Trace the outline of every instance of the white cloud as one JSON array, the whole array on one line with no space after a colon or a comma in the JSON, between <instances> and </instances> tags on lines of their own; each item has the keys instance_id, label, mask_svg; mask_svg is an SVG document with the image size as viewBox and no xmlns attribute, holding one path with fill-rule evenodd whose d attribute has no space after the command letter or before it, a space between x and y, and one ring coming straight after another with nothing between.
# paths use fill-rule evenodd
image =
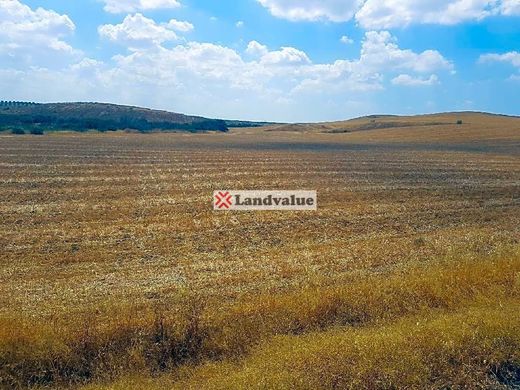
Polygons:
<instances>
[{"instance_id":1,"label":"white cloud","mask_svg":"<svg viewBox=\"0 0 520 390\"><path fill-rule=\"evenodd\" d=\"M242 21L238 21L237 23L236 21L236 26L237 28L241 28L244 27L244 22Z\"/></svg>"},{"instance_id":2,"label":"white cloud","mask_svg":"<svg viewBox=\"0 0 520 390\"><path fill-rule=\"evenodd\" d=\"M308 90L331 90L344 89L356 91L366 91L382 89L384 75L404 71L421 74L444 70L453 72L453 65L438 52L433 50L427 50L421 53L417 53L410 50L398 48L397 41L389 32L385 31L378 32L369 30L365 35L362 45L360 58L352 61L346 60L338 60L331 64L320 64L308 67L304 81L297 86L295 91ZM428 82L434 83L438 81L437 76L429 77ZM418 76L408 76L416 81L421 80ZM398 81L403 81L403 77L397 76Z\"/></svg>"},{"instance_id":3,"label":"white cloud","mask_svg":"<svg viewBox=\"0 0 520 390\"><path fill-rule=\"evenodd\" d=\"M479 62L483 63L488 62L507 62L511 64L516 67L520 67L520 52L514 51L501 54L492 53L481 55Z\"/></svg>"},{"instance_id":4,"label":"white cloud","mask_svg":"<svg viewBox=\"0 0 520 390\"><path fill-rule=\"evenodd\" d=\"M420 1L416 0L367 0L361 9L356 13L356 19L362 27L375 29L399 27L406 26L412 24L454 24L468 20L479 20L491 15L496 1L492 0L424 0Z\"/></svg>"},{"instance_id":5,"label":"white cloud","mask_svg":"<svg viewBox=\"0 0 520 390\"><path fill-rule=\"evenodd\" d=\"M267 54L268 52L267 46L263 45L256 41L250 41L248 45L246 50L246 54L247 53L251 55L260 57Z\"/></svg>"},{"instance_id":6,"label":"white cloud","mask_svg":"<svg viewBox=\"0 0 520 390\"><path fill-rule=\"evenodd\" d=\"M340 43L341 42L345 44L352 44L354 42L353 39L352 39L347 36L343 35L340 39Z\"/></svg>"},{"instance_id":7,"label":"white cloud","mask_svg":"<svg viewBox=\"0 0 520 390\"><path fill-rule=\"evenodd\" d=\"M501 9L501 13L505 15L511 16L516 15L520 15L520 0L502 0Z\"/></svg>"},{"instance_id":8,"label":"white cloud","mask_svg":"<svg viewBox=\"0 0 520 390\"><path fill-rule=\"evenodd\" d=\"M519 72L520 72L520 52L512 51L513 52L502 53L504 54L491 53L485 54L480 56L479 61L481 63L503 62L508 63L512 65L517 68ZM509 77L509 80L514 81L520 81L520 73L519 74L514 74Z\"/></svg>"},{"instance_id":9,"label":"white cloud","mask_svg":"<svg viewBox=\"0 0 520 390\"><path fill-rule=\"evenodd\" d=\"M111 13L132 13L138 11L142 11L160 9L176 8L180 6L180 3L176 0L101 0L105 3L104 10Z\"/></svg>"},{"instance_id":10,"label":"white cloud","mask_svg":"<svg viewBox=\"0 0 520 390\"><path fill-rule=\"evenodd\" d=\"M146 79L151 82L160 82L166 84L175 83L179 81L183 82L195 78L217 81L221 80L232 81L242 69L244 64L240 55L232 49L223 46L207 43L190 42L184 45L178 45L171 49L167 49L159 46L138 50L126 56L120 55L114 58L117 65L116 69L140 78ZM199 86L204 88L204 82Z\"/></svg>"},{"instance_id":11,"label":"white cloud","mask_svg":"<svg viewBox=\"0 0 520 390\"><path fill-rule=\"evenodd\" d=\"M430 77L426 79L418 77L414 77L407 74L401 74L391 80L392 84L396 85L416 87L414 86L430 86L434 85L438 83L438 77L434 74L430 76Z\"/></svg>"},{"instance_id":12,"label":"white cloud","mask_svg":"<svg viewBox=\"0 0 520 390\"><path fill-rule=\"evenodd\" d=\"M75 25L67 15L60 15L54 11L41 8L34 10L17 0L0 0L0 57L5 64L30 65L36 61L40 64L47 66L80 54L62 39L75 30Z\"/></svg>"},{"instance_id":13,"label":"white cloud","mask_svg":"<svg viewBox=\"0 0 520 390\"><path fill-rule=\"evenodd\" d=\"M359 57L354 59L341 59L328 63L313 63L307 53L294 47L283 47L273 50L257 41L250 41L243 55L231 48L210 43L186 42L168 48L164 43L177 37L170 23L158 23L139 14L127 16L121 24L100 26L99 34L107 39L126 45L130 49L104 63L91 58L78 59L65 65L59 71L36 67L24 70L16 67L0 69L0 90L13 91L5 98L25 100L70 100L107 101L168 109L188 113L219 117L234 117L239 113L243 117L277 120L296 120L301 113L316 112L315 119L333 115L336 103L348 101L354 92L358 102L370 101L369 94L384 88L386 78L391 79L402 73L418 79L454 67L437 51L416 52L400 48L395 38L388 32L367 32L361 43L362 47ZM357 110L364 103L356 103Z\"/></svg>"},{"instance_id":14,"label":"white cloud","mask_svg":"<svg viewBox=\"0 0 520 390\"><path fill-rule=\"evenodd\" d=\"M85 57L79 62L71 65L70 68L72 70L81 70L97 68L103 65L103 63L94 59L89 58Z\"/></svg>"},{"instance_id":15,"label":"white cloud","mask_svg":"<svg viewBox=\"0 0 520 390\"><path fill-rule=\"evenodd\" d=\"M293 47L285 47L271 51L264 45L256 41L250 41L245 52L254 59L248 62L236 50L215 44L191 42L168 49L158 45L137 50L128 55L115 56L116 66L114 72L115 79L123 75L127 78L153 84L154 90L167 88L173 91L180 89L189 95L210 96L224 96L232 91L242 91L251 95L267 96L274 100L303 93L312 94L320 92L334 94L350 91L369 91L383 88L382 82L386 74L393 76L399 75L403 70L416 75L412 76L424 82L418 75L433 71L452 70L453 65L438 52L430 50L420 53L399 48L395 39L387 32L367 32L364 38L360 57L355 60L338 60L332 63L314 64L305 52ZM436 80L437 76L432 76L425 80L433 84Z\"/></svg>"},{"instance_id":16,"label":"white cloud","mask_svg":"<svg viewBox=\"0 0 520 390\"><path fill-rule=\"evenodd\" d=\"M262 56L260 61L262 64L275 65L290 65L307 64L311 62L306 53L302 51L292 47L283 47L278 51L271 51L266 53Z\"/></svg>"},{"instance_id":17,"label":"white cloud","mask_svg":"<svg viewBox=\"0 0 520 390\"><path fill-rule=\"evenodd\" d=\"M370 31L365 34L365 39L362 46L361 57L360 61L367 67L372 69L379 70L385 69L388 70L411 70L421 73L428 73L440 69L453 70L453 65L447 60L436 50L427 50L420 53L416 53L410 50L405 50L398 48L397 41L388 31L375 32L377 31Z\"/></svg>"},{"instance_id":18,"label":"white cloud","mask_svg":"<svg viewBox=\"0 0 520 390\"><path fill-rule=\"evenodd\" d=\"M480 20L492 15L520 15L520 0L256 0L262 5L268 9L272 15L293 21L320 21L345 22L354 18L364 29L383 29L401 27L413 24L438 24L451 25L470 20Z\"/></svg>"},{"instance_id":19,"label":"white cloud","mask_svg":"<svg viewBox=\"0 0 520 390\"><path fill-rule=\"evenodd\" d=\"M138 13L134 15L128 15L121 24L115 25L105 25L99 26L98 31L101 36L111 41L122 44L127 45L132 48L139 46L144 46L152 44L157 45L167 41L177 40L177 34L171 29L170 24L160 25L153 20L145 17Z\"/></svg>"},{"instance_id":20,"label":"white cloud","mask_svg":"<svg viewBox=\"0 0 520 390\"><path fill-rule=\"evenodd\" d=\"M181 32L189 32L193 30L194 30L194 25L186 21L179 21L175 19L171 19L167 24L167 27L173 30Z\"/></svg>"},{"instance_id":21,"label":"white cloud","mask_svg":"<svg viewBox=\"0 0 520 390\"><path fill-rule=\"evenodd\" d=\"M258 0L260 4L267 8L274 16L294 21L310 21L329 20L335 22L341 22L350 20L363 2L363 0Z\"/></svg>"}]
</instances>

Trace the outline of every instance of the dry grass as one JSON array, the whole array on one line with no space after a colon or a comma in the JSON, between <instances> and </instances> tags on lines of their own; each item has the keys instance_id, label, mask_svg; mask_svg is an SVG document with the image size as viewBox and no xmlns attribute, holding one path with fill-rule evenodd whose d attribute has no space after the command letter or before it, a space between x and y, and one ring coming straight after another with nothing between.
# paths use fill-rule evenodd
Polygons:
<instances>
[{"instance_id":1,"label":"dry grass","mask_svg":"<svg viewBox=\"0 0 520 390\"><path fill-rule=\"evenodd\" d=\"M439 143L450 144L467 143L478 144L487 143L496 144L502 142L515 142L517 146L520 139L520 117L512 117L479 113L462 112L458 113L435 114L415 116L383 116L366 117L345 121L316 124L304 124L276 125L257 129L257 132L265 131L272 132L329 133L333 134L344 133L343 137L350 142L399 143L407 142L416 143ZM255 131L251 129L237 130L241 132ZM456 123L462 120L462 124Z\"/></svg>"},{"instance_id":2,"label":"dry grass","mask_svg":"<svg viewBox=\"0 0 520 390\"><path fill-rule=\"evenodd\" d=\"M230 134L200 135L164 134L56 135L41 137L0 137L0 329L0 387L65 386L77 383L110 381L137 371L131 382L144 388L165 387L180 381L188 386L210 387L221 383L247 387L248 372L259 370L262 351L271 351L270 343L283 343L287 356L273 361L265 383L276 387L308 370L301 387L312 386L316 372L303 365L287 371L283 359L292 359L290 344L294 344L294 358L322 345L319 340L351 335L366 341L380 330L382 344L396 336L396 350L409 354L398 329L408 329L404 317L423 318L425 335L442 322L468 317L467 332L471 333L473 313L491 313L500 302L506 314L518 303L520 216L518 193L520 170L517 126L496 119L492 123L469 117L463 123L482 122L485 127L462 125L459 135L437 126L434 133L413 127L340 134L267 132L244 129ZM213 189L228 188L306 188L319 190L319 211L315 213L215 213L209 208ZM336 352L325 349L319 360L312 360L323 373L323 384L330 388L329 374L343 378L338 384L342 389L360 378L328 365ZM450 372L441 370L435 380L427 374L409 374L428 382L405 382L411 387L442 387L441 380L452 381L458 371L456 363ZM483 365L464 383L487 383L491 366ZM505 356L509 346L500 345L480 352ZM387 389L396 383L382 380L373 386ZM484 330L479 340L494 340L493 332ZM432 342L431 348L443 356L443 344ZM147 376L169 370L173 373L154 379ZM497 333L511 330L497 320ZM226 382L227 369L238 372ZM123 386L129 382L125 379L107 386ZM344 325L355 329L331 330ZM218 358L224 362L204 365Z\"/></svg>"},{"instance_id":3,"label":"dry grass","mask_svg":"<svg viewBox=\"0 0 520 390\"><path fill-rule=\"evenodd\" d=\"M217 358L237 359L247 355L252 347L276 335L294 335L298 338L307 333L348 325L358 328L377 329L385 326L398 318L412 315L430 317L460 310L473 305L502 307L509 315L513 314L520 296L520 253L516 251L487 259L456 262L451 260L423 267L417 267L384 275L371 275L351 283L333 287L309 289L288 294L257 296L222 306L202 304L186 297L179 305L151 308L139 307L107 312L104 316L77 319L46 325L2 320L0 354L3 368L0 372L6 386L19 387L29 384L46 383L65 384L71 381L81 381L114 377L129 371L156 372L183 364L194 364ZM298 340L291 348L296 354L300 348ZM394 353L401 353L401 348L395 348ZM482 336L492 337L484 330ZM409 375L421 376L413 372Z\"/></svg>"},{"instance_id":4,"label":"dry grass","mask_svg":"<svg viewBox=\"0 0 520 390\"><path fill-rule=\"evenodd\" d=\"M388 325L364 328L342 328L300 336L286 336L278 337L262 345L243 361L237 364L227 362L209 364L201 367L183 370L178 381L170 388L189 389L378 389L405 388L415 389L438 388L508 388L518 383L520 364L520 322L518 301L504 301L504 307L482 306L468 308L456 313L438 314L407 318ZM145 388L155 388L153 382Z\"/></svg>"},{"instance_id":5,"label":"dry grass","mask_svg":"<svg viewBox=\"0 0 520 390\"><path fill-rule=\"evenodd\" d=\"M520 287L520 258L518 253L504 257L460 264L449 262L421 269L407 270L405 280L400 273L386 277L374 276L351 285L332 289L307 291L289 296L272 296L235 304L218 314L212 310L206 314L202 332L210 343L201 345L205 353L226 350L229 360L201 365L187 365L170 375L163 375L155 379L125 378L109 385L92 385L85 389L154 388L204 389L295 388L309 389L322 388L507 388L517 383L520 364L520 319L518 315ZM235 361L244 346L255 345L264 340L241 360Z\"/></svg>"}]
</instances>

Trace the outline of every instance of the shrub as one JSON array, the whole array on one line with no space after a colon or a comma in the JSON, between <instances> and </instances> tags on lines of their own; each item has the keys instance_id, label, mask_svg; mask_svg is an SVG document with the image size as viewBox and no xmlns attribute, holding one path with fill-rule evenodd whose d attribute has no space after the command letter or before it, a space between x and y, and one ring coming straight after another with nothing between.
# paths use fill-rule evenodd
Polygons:
<instances>
[{"instance_id":1,"label":"shrub","mask_svg":"<svg viewBox=\"0 0 520 390\"><path fill-rule=\"evenodd\" d=\"M457 120L457 125L462 125L463 123L463 121L461 120Z\"/></svg>"},{"instance_id":2,"label":"shrub","mask_svg":"<svg viewBox=\"0 0 520 390\"><path fill-rule=\"evenodd\" d=\"M21 135L25 134L25 131L22 129L19 128L15 128L11 130L11 133L15 135Z\"/></svg>"},{"instance_id":3,"label":"shrub","mask_svg":"<svg viewBox=\"0 0 520 390\"><path fill-rule=\"evenodd\" d=\"M44 135L44 134L43 130L39 129L31 129L30 134L35 135Z\"/></svg>"}]
</instances>

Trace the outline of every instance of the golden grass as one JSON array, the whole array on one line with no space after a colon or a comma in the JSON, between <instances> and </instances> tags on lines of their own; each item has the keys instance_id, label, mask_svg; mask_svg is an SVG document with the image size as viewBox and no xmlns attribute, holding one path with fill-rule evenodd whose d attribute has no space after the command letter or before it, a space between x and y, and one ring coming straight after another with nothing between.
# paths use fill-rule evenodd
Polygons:
<instances>
[{"instance_id":1,"label":"golden grass","mask_svg":"<svg viewBox=\"0 0 520 390\"><path fill-rule=\"evenodd\" d=\"M430 133L423 128L386 129L346 134L306 134L267 132L193 135L175 134L70 134L19 138L0 135L0 388L52 387L91 383L120 386L116 379L134 373L131 383L167 387L180 379L188 383L204 364L242 364L277 336L297 337L347 326L358 330L384 328L406 316L430 318L501 303L507 308L517 302L520 219L517 184L520 179L516 125L505 128L502 122L471 124L481 118L468 118L456 133L438 126ZM307 188L319 190L319 210L315 213L214 213L209 206L214 188ZM385 130L390 138L379 142L371 136ZM493 131L493 123L500 124L498 133Z\"/></svg>"},{"instance_id":2,"label":"golden grass","mask_svg":"<svg viewBox=\"0 0 520 390\"><path fill-rule=\"evenodd\" d=\"M252 133L265 131L272 132L293 132L306 133L306 140L314 133L332 133L331 140L338 140L351 142L376 143L401 143L405 142L434 144L438 143L451 144L464 143L483 144L488 143L496 144L503 142L520 141L520 117L515 117L468 112L459 113L447 113L412 116L390 116L366 117L345 121L314 124L275 125L264 128L250 129L234 129L239 133L248 132ZM463 124L456 124L460 119ZM377 128L378 124L383 128Z\"/></svg>"},{"instance_id":3,"label":"golden grass","mask_svg":"<svg viewBox=\"0 0 520 390\"><path fill-rule=\"evenodd\" d=\"M507 306L520 296L520 255L518 251L479 260L446 261L424 267L417 267L389 274L369 276L345 285L323 288L314 288L288 294L257 296L222 306L202 305L194 300L181 302L178 307L134 308L106 313L109 317L84 317L81 321L70 320L65 323L47 324L1 320L0 348L1 376L6 385L18 387L29 384L66 383L112 377L134 370L155 372L181 364L196 363L215 358L240 358L255 345L275 335L286 334L298 335L341 325L363 326L386 323L400 317L415 314L431 315L438 312L453 311L479 302L494 303Z\"/></svg>"},{"instance_id":4,"label":"golden grass","mask_svg":"<svg viewBox=\"0 0 520 390\"><path fill-rule=\"evenodd\" d=\"M293 333L298 334L326 328L337 325L349 325L357 326L375 322L384 322L405 315L431 310L453 310L482 298L497 300L517 295L519 286L520 256L517 252L500 259L482 259L478 261L453 260L425 267L410 268L381 275L370 275L341 285L324 288L317 287L280 295L255 296L226 307L210 317L211 321L212 337L208 338L209 351L218 351L218 355L232 356L245 349L256 341L277 334Z\"/></svg>"},{"instance_id":5,"label":"golden grass","mask_svg":"<svg viewBox=\"0 0 520 390\"><path fill-rule=\"evenodd\" d=\"M260 346L249 356L239 363L221 362L184 370L180 375L180 379L169 388L188 389L379 389L407 388L411 389L444 388L505 388L517 384L520 367L520 305L515 301L501 301L501 307L497 305L470 307L455 313L438 313L402 319L394 323L382 326L362 328L342 328L299 336L279 336ZM163 388L165 378L155 383L139 384L144 389ZM124 380L122 388L137 388Z\"/></svg>"}]
</instances>

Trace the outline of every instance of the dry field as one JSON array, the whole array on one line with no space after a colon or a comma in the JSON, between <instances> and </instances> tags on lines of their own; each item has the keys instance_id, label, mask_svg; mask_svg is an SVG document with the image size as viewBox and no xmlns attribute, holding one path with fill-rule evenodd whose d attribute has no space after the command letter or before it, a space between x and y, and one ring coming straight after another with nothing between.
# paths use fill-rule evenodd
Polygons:
<instances>
[{"instance_id":1,"label":"dry field","mask_svg":"<svg viewBox=\"0 0 520 390\"><path fill-rule=\"evenodd\" d=\"M0 136L0 388L61 387L160 389L164 388L221 389L444 388L515 388L520 382L520 118L463 114L414 119L417 125L375 127L370 119L346 133L344 124L240 130L225 134L51 134L43 136ZM319 212L213 213L210 196L215 189L318 189ZM453 125L459 116L464 124Z\"/></svg>"}]
</instances>

